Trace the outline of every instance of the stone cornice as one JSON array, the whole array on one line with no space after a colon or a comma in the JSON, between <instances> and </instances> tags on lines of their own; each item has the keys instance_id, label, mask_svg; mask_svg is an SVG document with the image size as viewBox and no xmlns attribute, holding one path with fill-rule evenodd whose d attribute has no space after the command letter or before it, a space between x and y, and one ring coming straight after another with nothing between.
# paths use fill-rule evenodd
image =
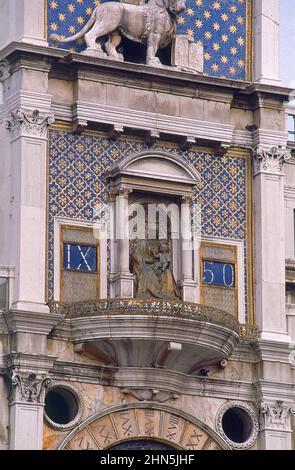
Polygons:
<instances>
[{"instance_id":1,"label":"stone cornice","mask_svg":"<svg viewBox=\"0 0 295 470\"><path fill-rule=\"evenodd\" d=\"M139 367L125 368L107 368L94 365L90 365L78 363L57 361L51 373L52 380L68 380L75 379L82 382L106 385L110 385L110 376L112 379L112 386L123 388L132 388L164 390L179 394L187 395L208 396L216 398L237 399L250 401L255 399L255 389L250 382L203 377L204 378L193 377L174 371L163 369L159 369Z\"/></svg>"},{"instance_id":2,"label":"stone cornice","mask_svg":"<svg viewBox=\"0 0 295 470\"><path fill-rule=\"evenodd\" d=\"M4 314L7 326L10 334L22 332L27 333L39 334L48 335L53 328L60 322L64 319L62 315L49 314L43 314L34 312L20 311L16 310L12 310L5 313Z\"/></svg>"},{"instance_id":3,"label":"stone cornice","mask_svg":"<svg viewBox=\"0 0 295 470\"><path fill-rule=\"evenodd\" d=\"M169 67L158 68L125 62L118 62L107 59L101 59L89 57L79 54L70 54L66 51L61 49L23 43L13 42L3 49L0 54L0 60L6 59L15 62L21 57L23 57L40 60L48 59L55 63L57 59L67 64L71 64L77 68L85 67L117 74L121 72L124 74L130 74L147 78L182 82L182 86L189 84L210 87L217 87L224 90L240 91L249 96L253 94L262 93L265 95L270 94L277 97L281 101L287 101L291 90L284 87L239 81L212 77L202 76L186 72L181 72Z\"/></svg>"},{"instance_id":4,"label":"stone cornice","mask_svg":"<svg viewBox=\"0 0 295 470\"><path fill-rule=\"evenodd\" d=\"M254 345L253 343L253 348L256 353L258 361L280 362L285 363L290 363L289 359L291 350L288 343L284 342L276 342L267 340L259 339Z\"/></svg>"},{"instance_id":5,"label":"stone cornice","mask_svg":"<svg viewBox=\"0 0 295 470\"><path fill-rule=\"evenodd\" d=\"M280 382L274 379L274 381L270 380L257 379L252 383L256 391L257 400L262 400L273 401L278 399L290 401L291 400L295 401L295 385L292 383Z\"/></svg>"},{"instance_id":6,"label":"stone cornice","mask_svg":"<svg viewBox=\"0 0 295 470\"><path fill-rule=\"evenodd\" d=\"M233 140L234 127L230 125L210 122L150 112L100 104L99 107L96 103L77 101L72 108L72 119L78 125L86 126L88 122L105 124L141 130L152 131L156 129L160 133L184 136L198 140L205 140L215 142L221 142L227 144L231 144Z\"/></svg>"},{"instance_id":7,"label":"stone cornice","mask_svg":"<svg viewBox=\"0 0 295 470\"><path fill-rule=\"evenodd\" d=\"M48 371L52 368L57 358L56 356L37 354L12 352L5 356L5 360L7 369L10 370L14 369L26 371L35 370L39 373L43 372Z\"/></svg>"}]
</instances>

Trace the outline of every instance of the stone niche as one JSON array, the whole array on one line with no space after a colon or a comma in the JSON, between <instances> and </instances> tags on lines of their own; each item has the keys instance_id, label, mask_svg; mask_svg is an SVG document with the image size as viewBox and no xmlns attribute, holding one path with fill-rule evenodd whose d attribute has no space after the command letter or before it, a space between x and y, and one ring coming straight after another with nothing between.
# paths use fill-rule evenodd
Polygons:
<instances>
[{"instance_id":1,"label":"stone niche","mask_svg":"<svg viewBox=\"0 0 295 470\"><path fill-rule=\"evenodd\" d=\"M116 240L113 247L114 269L111 281L112 289L112 297L136 297L145 298L152 297L162 299L180 299L192 302L197 302L197 287L192 268L194 254L193 243L191 201L193 189L200 177L195 168L175 155L164 152L154 151L147 151L126 158L109 173L114 203ZM118 236L117 226L124 231L124 237ZM190 229L190 240L185 239L183 234L187 234ZM134 225L129 220L135 212ZM128 222L127 232L131 238L126 239L126 226ZM136 232L130 232L132 225Z\"/></svg>"}]
</instances>

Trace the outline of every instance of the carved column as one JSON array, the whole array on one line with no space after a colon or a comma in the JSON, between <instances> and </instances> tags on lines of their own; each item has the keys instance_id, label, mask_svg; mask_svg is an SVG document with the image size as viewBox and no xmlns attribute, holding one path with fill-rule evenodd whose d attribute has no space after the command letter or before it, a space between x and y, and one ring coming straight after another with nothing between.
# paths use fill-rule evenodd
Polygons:
<instances>
[{"instance_id":1,"label":"carved column","mask_svg":"<svg viewBox=\"0 0 295 470\"><path fill-rule=\"evenodd\" d=\"M288 150L280 148L265 149L257 146L253 151L254 189L255 240L256 247L255 252L255 306L256 322L260 329L262 339L288 342L291 339L287 336L286 327L285 304L285 277L284 216L284 179L283 168L284 162L292 158Z\"/></svg>"},{"instance_id":2,"label":"carved column","mask_svg":"<svg viewBox=\"0 0 295 470\"><path fill-rule=\"evenodd\" d=\"M111 277L112 285L112 293L114 297L133 297L133 276L130 272L129 267L129 233L128 210L128 206L129 190L121 187L116 195L115 210L115 236L116 250L115 250L117 258L115 265L116 265L116 273Z\"/></svg>"},{"instance_id":3,"label":"carved column","mask_svg":"<svg viewBox=\"0 0 295 470\"><path fill-rule=\"evenodd\" d=\"M47 376L28 372L22 372L13 370L9 375L9 383L10 391L9 396L10 416L9 429L10 433L9 442L9 446L10 450L42 450L43 432L43 421L44 403L46 388L50 387L51 383L51 379Z\"/></svg>"},{"instance_id":4,"label":"carved column","mask_svg":"<svg viewBox=\"0 0 295 470\"><path fill-rule=\"evenodd\" d=\"M282 401L276 400L278 401L262 401L260 404L260 447L264 450L291 450L292 446L291 437L292 433L291 424L291 415L295 413L295 407Z\"/></svg>"},{"instance_id":5,"label":"carved column","mask_svg":"<svg viewBox=\"0 0 295 470\"><path fill-rule=\"evenodd\" d=\"M183 197L181 206L180 223L180 244L181 266L181 277L180 284L182 291L182 300L190 302L197 302L197 291L196 284L193 279L193 249L192 226L191 199L191 197Z\"/></svg>"},{"instance_id":6,"label":"carved column","mask_svg":"<svg viewBox=\"0 0 295 470\"><path fill-rule=\"evenodd\" d=\"M10 250L0 253L0 262L16 266L15 288L12 309L44 313L48 312L45 295L46 251L46 163L48 127L54 122L54 117L46 115L41 115L38 110L27 112L19 109L9 114L6 124L7 131L10 135L9 153L5 155L5 164L9 156L11 180L8 188L6 213L11 215L7 219L7 226L5 232L9 234Z\"/></svg>"}]
</instances>

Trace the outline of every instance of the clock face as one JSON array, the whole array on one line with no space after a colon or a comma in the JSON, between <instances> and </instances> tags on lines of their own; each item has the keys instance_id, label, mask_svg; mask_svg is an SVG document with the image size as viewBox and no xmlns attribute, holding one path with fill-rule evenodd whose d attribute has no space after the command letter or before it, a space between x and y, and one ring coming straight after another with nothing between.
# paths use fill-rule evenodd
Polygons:
<instances>
[{"instance_id":1,"label":"clock face","mask_svg":"<svg viewBox=\"0 0 295 470\"><path fill-rule=\"evenodd\" d=\"M97 272L97 247L93 246L81 245L75 244L65 243L63 249L63 265L64 269L74 271L80 272L95 273Z\"/></svg>"},{"instance_id":2,"label":"clock face","mask_svg":"<svg viewBox=\"0 0 295 470\"><path fill-rule=\"evenodd\" d=\"M227 263L211 261L203 260L203 284L209 286L214 286L231 288L235 288L235 265Z\"/></svg>"}]
</instances>

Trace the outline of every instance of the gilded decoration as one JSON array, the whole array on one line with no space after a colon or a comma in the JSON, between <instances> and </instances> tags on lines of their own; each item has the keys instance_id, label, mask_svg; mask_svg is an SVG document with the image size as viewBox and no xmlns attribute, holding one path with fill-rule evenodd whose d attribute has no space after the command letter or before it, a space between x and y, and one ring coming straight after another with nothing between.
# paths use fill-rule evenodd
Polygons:
<instances>
[{"instance_id":1,"label":"gilded decoration","mask_svg":"<svg viewBox=\"0 0 295 470\"><path fill-rule=\"evenodd\" d=\"M186 10L177 16L177 34L186 35L193 41L204 48L204 70L206 75L239 80L250 79L251 39L251 0L224 0L220 1L210 0L186 0ZM48 0L47 17L47 25L49 44L54 45L50 38L51 34L67 37L75 34L83 28L91 16L95 7L107 0L80 0L76 2L69 2L65 0ZM70 43L60 44L61 48L66 48L73 52L80 52L86 49L86 45L83 39L79 39Z\"/></svg>"},{"instance_id":2,"label":"gilded decoration","mask_svg":"<svg viewBox=\"0 0 295 470\"><path fill-rule=\"evenodd\" d=\"M138 153L149 149L142 141L129 138L122 137L115 141L111 141L102 135L87 133L79 135L66 130L51 129L49 135L49 184L48 193L49 201L48 206L49 242L48 271L48 299L53 300L53 226L55 217L64 217L77 220L88 221L95 221L95 208L99 203L108 201L109 189L106 173L110 171L115 164L128 155ZM248 165L245 156L221 155L193 149L184 151L176 147L163 144L154 148L175 154L192 164L200 174L201 179L196 186L193 202L201 206L202 236L245 241L247 236L247 199L248 195L247 178Z\"/></svg>"}]
</instances>

